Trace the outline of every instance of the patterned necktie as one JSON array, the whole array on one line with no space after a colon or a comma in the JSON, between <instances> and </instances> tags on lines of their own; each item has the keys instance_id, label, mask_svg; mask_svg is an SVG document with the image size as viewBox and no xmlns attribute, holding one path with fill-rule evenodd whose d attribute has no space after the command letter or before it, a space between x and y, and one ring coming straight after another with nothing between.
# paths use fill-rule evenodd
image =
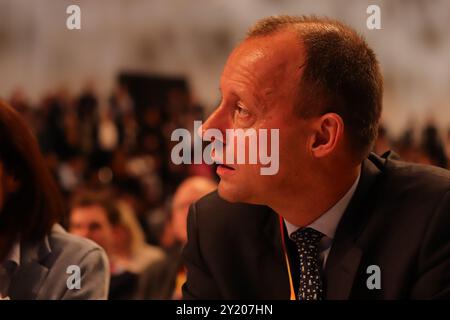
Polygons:
<instances>
[{"instance_id":1,"label":"patterned necktie","mask_svg":"<svg viewBox=\"0 0 450 320\"><path fill-rule=\"evenodd\" d=\"M300 261L300 282L298 294L298 300L323 300L323 290L321 274L321 264L318 246L321 239L324 235L321 233L311 228L304 228L298 230L291 234L291 239L296 243Z\"/></svg>"}]
</instances>

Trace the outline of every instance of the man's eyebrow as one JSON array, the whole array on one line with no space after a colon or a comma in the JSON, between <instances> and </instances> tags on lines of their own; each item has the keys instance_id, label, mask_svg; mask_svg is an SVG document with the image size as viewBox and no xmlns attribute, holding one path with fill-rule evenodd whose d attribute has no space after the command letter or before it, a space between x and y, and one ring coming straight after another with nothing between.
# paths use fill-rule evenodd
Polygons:
<instances>
[{"instance_id":1,"label":"man's eyebrow","mask_svg":"<svg viewBox=\"0 0 450 320\"><path fill-rule=\"evenodd\" d=\"M228 95L234 98L235 99L242 99L254 101L258 99L258 98L252 95L251 96L240 90L237 90L237 88L230 87L229 90L227 90ZM222 98L223 98L223 94L220 86L219 88L219 92ZM248 104L245 106L251 107L251 103L249 106Z\"/></svg>"}]
</instances>

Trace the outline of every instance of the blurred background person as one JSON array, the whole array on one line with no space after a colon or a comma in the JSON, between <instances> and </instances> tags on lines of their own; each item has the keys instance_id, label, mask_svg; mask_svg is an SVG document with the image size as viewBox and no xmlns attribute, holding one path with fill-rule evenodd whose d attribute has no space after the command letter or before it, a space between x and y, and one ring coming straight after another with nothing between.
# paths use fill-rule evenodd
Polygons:
<instances>
[{"instance_id":1,"label":"blurred background person","mask_svg":"<svg viewBox=\"0 0 450 320\"><path fill-rule=\"evenodd\" d=\"M164 264L166 260L166 255L163 250L155 246L147 244L145 240L145 236L132 208L126 201L118 200L118 210L120 217L120 223L116 226L114 242L115 262L122 268L131 272L139 276L138 281L137 291L134 297L136 299L162 299L160 284L166 272L164 268Z\"/></svg>"},{"instance_id":2,"label":"blurred background person","mask_svg":"<svg viewBox=\"0 0 450 320\"><path fill-rule=\"evenodd\" d=\"M14 299L105 299L108 291L109 275L107 258L103 250L91 241L70 235L58 224L64 210L60 194L40 152L36 140L18 112L3 102L0 102L0 297ZM68 286L68 267L73 265L78 266L81 273L79 287L75 289Z\"/></svg>"},{"instance_id":3,"label":"blurred background person","mask_svg":"<svg viewBox=\"0 0 450 320\"><path fill-rule=\"evenodd\" d=\"M189 206L207 194L213 191L217 188L217 183L210 178L201 176L193 176L184 180L176 190L173 198L170 218L167 222L165 228L161 241L161 243L168 253L167 273L168 273L166 282L163 288L163 295L165 299L181 299L181 288L186 278L184 266L181 263L181 256L182 250L187 241L187 218Z\"/></svg>"},{"instance_id":4,"label":"blurred background person","mask_svg":"<svg viewBox=\"0 0 450 320\"><path fill-rule=\"evenodd\" d=\"M131 209L124 201L119 204L112 200L114 197L109 190L103 191L84 190L75 196L72 202L69 219L70 231L72 233L92 240L104 248L109 257L111 273L111 282L109 294L109 299L153 299L159 297L158 281L163 278L163 269L159 267L165 259L164 253L161 249L145 244L143 233Z\"/></svg>"},{"instance_id":5,"label":"blurred background person","mask_svg":"<svg viewBox=\"0 0 450 320\"><path fill-rule=\"evenodd\" d=\"M386 152L390 150L391 150L391 142L386 129L384 126L380 125L378 130L378 134L377 139L374 145L373 152L378 153L376 154L381 155Z\"/></svg>"},{"instance_id":6,"label":"blurred background person","mask_svg":"<svg viewBox=\"0 0 450 320\"><path fill-rule=\"evenodd\" d=\"M138 278L137 274L128 271L124 269L116 262L116 258L114 254L114 246L115 228L119 223L120 216L118 211L111 202L104 199L103 195L92 192L86 192L76 196L71 206L69 217L69 231L73 234L92 240L103 248L106 252L109 258L111 275L108 299L132 299L137 289Z\"/></svg>"},{"instance_id":7,"label":"blurred background person","mask_svg":"<svg viewBox=\"0 0 450 320\"><path fill-rule=\"evenodd\" d=\"M448 161L444 142L440 136L438 128L434 124L429 124L423 129L422 136L422 150L428 159L430 164L436 166L444 168L448 168Z\"/></svg>"}]
</instances>

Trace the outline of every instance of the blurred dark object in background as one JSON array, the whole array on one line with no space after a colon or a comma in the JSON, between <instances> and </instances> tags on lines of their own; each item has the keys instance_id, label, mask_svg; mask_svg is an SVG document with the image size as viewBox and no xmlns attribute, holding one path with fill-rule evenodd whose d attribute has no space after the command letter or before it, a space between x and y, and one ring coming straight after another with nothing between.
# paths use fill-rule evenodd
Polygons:
<instances>
[{"instance_id":1,"label":"blurred dark object in background","mask_svg":"<svg viewBox=\"0 0 450 320\"><path fill-rule=\"evenodd\" d=\"M424 128L422 135L422 148L424 152L428 157L432 165L438 166L444 168L448 168L448 161L446 153L445 146L442 140L439 135L438 129L434 125L430 124Z\"/></svg>"}]
</instances>

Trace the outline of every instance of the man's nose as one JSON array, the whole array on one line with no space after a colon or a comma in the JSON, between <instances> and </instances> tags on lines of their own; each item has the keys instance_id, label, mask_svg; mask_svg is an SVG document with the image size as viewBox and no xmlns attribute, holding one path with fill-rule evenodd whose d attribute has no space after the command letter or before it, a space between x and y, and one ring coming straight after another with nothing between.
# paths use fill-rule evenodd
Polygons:
<instances>
[{"instance_id":1,"label":"man's nose","mask_svg":"<svg viewBox=\"0 0 450 320\"><path fill-rule=\"evenodd\" d=\"M225 112L221 106L219 106L208 118L204 124L198 128L198 132L197 133L203 137L206 131L210 129L215 129L219 130L222 134L223 135L225 135L226 130L228 126L229 128L228 120L227 120Z\"/></svg>"}]
</instances>

